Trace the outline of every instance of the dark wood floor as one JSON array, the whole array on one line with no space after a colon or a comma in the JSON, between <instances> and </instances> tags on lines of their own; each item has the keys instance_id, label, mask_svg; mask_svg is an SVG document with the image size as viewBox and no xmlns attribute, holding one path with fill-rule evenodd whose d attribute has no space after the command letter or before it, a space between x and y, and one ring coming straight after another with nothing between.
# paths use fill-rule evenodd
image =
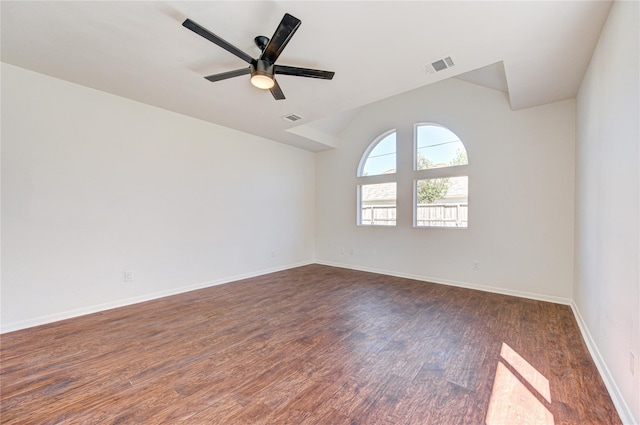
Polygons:
<instances>
[{"instance_id":1,"label":"dark wood floor","mask_svg":"<svg viewBox=\"0 0 640 425\"><path fill-rule=\"evenodd\" d=\"M332 424L619 424L620 420L584 344L570 308L566 306L324 266L312 265L2 335L1 340L1 423L6 424Z\"/></svg>"}]
</instances>

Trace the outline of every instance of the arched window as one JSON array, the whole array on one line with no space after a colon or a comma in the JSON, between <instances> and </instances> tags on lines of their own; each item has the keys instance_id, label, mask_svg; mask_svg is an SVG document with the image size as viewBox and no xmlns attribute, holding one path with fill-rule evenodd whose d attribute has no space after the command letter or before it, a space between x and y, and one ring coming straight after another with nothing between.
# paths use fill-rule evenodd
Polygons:
<instances>
[{"instance_id":1,"label":"arched window","mask_svg":"<svg viewBox=\"0 0 640 425\"><path fill-rule=\"evenodd\" d=\"M358 185L358 212L357 225L366 225L394 226L396 222L396 196L397 184L395 180L396 166L396 130L394 129L379 135L367 148L360 161L356 175L363 178L362 183ZM379 176L376 183L364 184L374 176Z\"/></svg>"},{"instance_id":2,"label":"arched window","mask_svg":"<svg viewBox=\"0 0 640 425\"><path fill-rule=\"evenodd\" d=\"M468 164L466 149L458 136L450 130L442 126L433 124L419 124L415 126L415 163L414 170L420 170L449 167Z\"/></svg>"},{"instance_id":3,"label":"arched window","mask_svg":"<svg viewBox=\"0 0 640 425\"><path fill-rule=\"evenodd\" d=\"M391 174L396 172L396 130L393 129L377 137L368 147L360 162L357 173L358 177L385 174Z\"/></svg>"},{"instance_id":4,"label":"arched window","mask_svg":"<svg viewBox=\"0 0 640 425\"><path fill-rule=\"evenodd\" d=\"M445 127L435 124L416 124L414 134L414 172L415 176L414 185L414 227L451 227L464 228L468 227L468 175L464 175L464 166L468 164L467 152L463 143L455 133Z\"/></svg>"},{"instance_id":5,"label":"arched window","mask_svg":"<svg viewBox=\"0 0 640 425\"><path fill-rule=\"evenodd\" d=\"M468 163L467 151L463 143L455 133L441 125L423 123L414 125L414 150L413 163L398 163L396 152L397 145L395 128L376 137L363 154L358 165L357 174L359 180L357 188L357 224L364 226L395 226L397 221L397 191L408 190L413 179L413 227L468 228L468 193L469 181L466 170ZM397 169L410 171L398 175Z\"/></svg>"}]
</instances>

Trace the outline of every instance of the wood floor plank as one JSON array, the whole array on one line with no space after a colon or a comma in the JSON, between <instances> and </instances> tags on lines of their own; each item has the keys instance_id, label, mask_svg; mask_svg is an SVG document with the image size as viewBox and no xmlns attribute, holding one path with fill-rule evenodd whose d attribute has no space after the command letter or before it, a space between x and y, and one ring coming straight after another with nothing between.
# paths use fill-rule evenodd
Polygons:
<instances>
[{"instance_id":1,"label":"wood floor plank","mask_svg":"<svg viewBox=\"0 0 640 425\"><path fill-rule=\"evenodd\" d=\"M516 411L519 423L551 419L553 424L620 424L616 411L584 343L570 308L555 304L319 265L311 265L10 333L0 336L0 424L162 424L171 423L200 424L490 424L493 420L508 421Z\"/></svg>"}]
</instances>

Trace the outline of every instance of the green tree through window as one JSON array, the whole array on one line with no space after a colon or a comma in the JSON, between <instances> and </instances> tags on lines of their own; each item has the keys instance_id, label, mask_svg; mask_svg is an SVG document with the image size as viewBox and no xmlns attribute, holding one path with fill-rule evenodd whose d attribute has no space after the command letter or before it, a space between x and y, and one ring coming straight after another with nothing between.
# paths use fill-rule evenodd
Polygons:
<instances>
[{"instance_id":1,"label":"green tree through window","mask_svg":"<svg viewBox=\"0 0 640 425\"><path fill-rule=\"evenodd\" d=\"M432 203L445 197L448 191L450 185L449 178L438 179L420 180L417 184L417 199L419 204ZM466 152L458 149L456 157L449 162L448 166L464 165L468 163ZM431 162L422 155L418 155L418 170L435 168Z\"/></svg>"}]
</instances>

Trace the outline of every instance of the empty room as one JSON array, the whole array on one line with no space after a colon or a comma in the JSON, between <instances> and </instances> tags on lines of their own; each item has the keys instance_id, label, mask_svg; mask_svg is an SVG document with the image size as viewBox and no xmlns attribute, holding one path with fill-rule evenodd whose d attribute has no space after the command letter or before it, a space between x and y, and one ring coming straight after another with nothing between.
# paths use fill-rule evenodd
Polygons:
<instances>
[{"instance_id":1,"label":"empty room","mask_svg":"<svg viewBox=\"0 0 640 425\"><path fill-rule=\"evenodd\" d=\"M640 424L640 1L7 1L1 1L1 142L0 424L482 424L487 425Z\"/></svg>"}]
</instances>

